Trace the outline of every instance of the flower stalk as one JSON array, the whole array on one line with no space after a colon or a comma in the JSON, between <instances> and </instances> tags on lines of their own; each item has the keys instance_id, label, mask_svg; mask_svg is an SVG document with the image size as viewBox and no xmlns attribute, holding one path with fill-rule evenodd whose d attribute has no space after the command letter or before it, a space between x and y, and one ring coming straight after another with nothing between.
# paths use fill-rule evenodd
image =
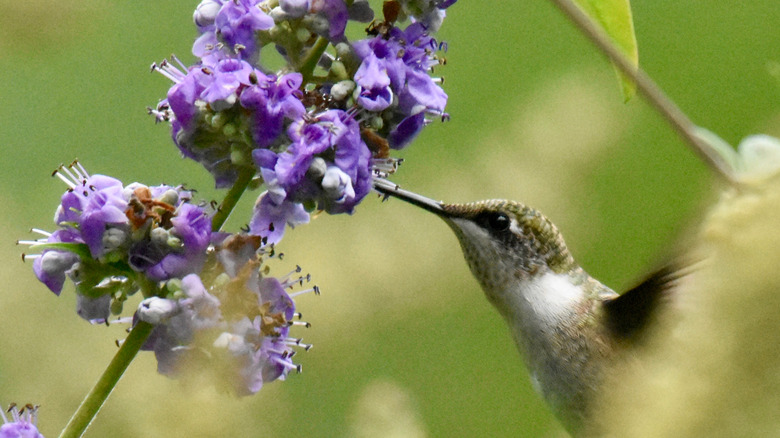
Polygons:
<instances>
[{"instance_id":1,"label":"flower stalk","mask_svg":"<svg viewBox=\"0 0 780 438\"><path fill-rule=\"evenodd\" d=\"M314 71L322 55L325 51L329 43L328 39L322 37L318 37L314 44L308 52L301 64L299 72L302 74L304 83L310 82L312 80Z\"/></svg>"},{"instance_id":2,"label":"flower stalk","mask_svg":"<svg viewBox=\"0 0 780 438\"><path fill-rule=\"evenodd\" d=\"M228 218L243 194L251 182L255 174L254 169L242 169L234 185L229 190L213 216L211 222L213 231L219 231L222 227Z\"/></svg>"},{"instance_id":3,"label":"flower stalk","mask_svg":"<svg viewBox=\"0 0 780 438\"><path fill-rule=\"evenodd\" d=\"M151 333L154 326L150 324L140 321L133 328L97 382L84 399L59 436L61 438L80 438L91 423L122 376Z\"/></svg>"}]
</instances>

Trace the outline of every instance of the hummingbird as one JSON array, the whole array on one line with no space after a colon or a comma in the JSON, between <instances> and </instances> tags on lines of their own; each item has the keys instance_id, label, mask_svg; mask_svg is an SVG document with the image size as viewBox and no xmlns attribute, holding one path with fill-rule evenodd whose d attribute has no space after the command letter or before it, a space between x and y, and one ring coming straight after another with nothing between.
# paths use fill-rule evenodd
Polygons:
<instances>
[{"instance_id":1,"label":"hummingbird","mask_svg":"<svg viewBox=\"0 0 780 438\"><path fill-rule=\"evenodd\" d=\"M575 434L588 430L596 415L595 400L602 390L611 367L641 345L655 317L669 303L675 281L682 272L672 263L666 264L626 293L619 294L587 274L575 261L556 226L537 210L517 202L505 200L489 200L460 204L447 204L404 190L388 180L378 179L374 183L375 189L387 198L394 197L415 205L442 218L457 236L465 258L473 275L481 286L487 298L505 320L529 371L532 383L567 430Z\"/></svg>"}]
</instances>

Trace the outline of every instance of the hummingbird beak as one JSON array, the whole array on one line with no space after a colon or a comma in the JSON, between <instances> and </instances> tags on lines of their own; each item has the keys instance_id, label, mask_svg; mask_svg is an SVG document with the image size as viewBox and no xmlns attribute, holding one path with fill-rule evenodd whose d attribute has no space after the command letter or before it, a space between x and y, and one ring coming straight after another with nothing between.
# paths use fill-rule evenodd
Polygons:
<instances>
[{"instance_id":1,"label":"hummingbird beak","mask_svg":"<svg viewBox=\"0 0 780 438\"><path fill-rule=\"evenodd\" d=\"M392 196L424 209L441 217L448 218L450 215L443 207L442 203L415 193L402 189L397 185L389 181L382 179L375 179L373 183L375 190L384 195L385 199Z\"/></svg>"}]
</instances>

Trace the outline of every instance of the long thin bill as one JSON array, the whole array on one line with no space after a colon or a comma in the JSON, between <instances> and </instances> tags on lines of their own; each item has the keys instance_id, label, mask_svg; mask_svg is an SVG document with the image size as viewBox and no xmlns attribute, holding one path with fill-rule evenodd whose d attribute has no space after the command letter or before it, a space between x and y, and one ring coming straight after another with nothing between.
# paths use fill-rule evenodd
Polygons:
<instances>
[{"instance_id":1,"label":"long thin bill","mask_svg":"<svg viewBox=\"0 0 780 438\"><path fill-rule=\"evenodd\" d=\"M379 178L373 180L375 190L385 195L385 197L394 197L405 201L411 204L415 205L440 216L448 216L447 212L442 208L442 203L415 193L402 189L397 185L389 181Z\"/></svg>"}]
</instances>

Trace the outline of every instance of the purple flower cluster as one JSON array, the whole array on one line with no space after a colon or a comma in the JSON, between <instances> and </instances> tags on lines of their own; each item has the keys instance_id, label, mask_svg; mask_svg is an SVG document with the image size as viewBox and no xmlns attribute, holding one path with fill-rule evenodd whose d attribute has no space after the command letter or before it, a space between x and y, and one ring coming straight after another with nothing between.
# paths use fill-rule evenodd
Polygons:
<instances>
[{"instance_id":1,"label":"purple flower cluster","mask_svg":"<svg viewBox=\"0 0 780 438\"><path fill-rule=\"evenodd\" d=\"M214 177L218 188L233 186L241 174L252 173L261 178L266 190L259 197L248 229L271 244L281 240L286 227L308 222L310 212L350 213L371 190L372 178L383 177L395 170L395 161L388 152L407 146L434 117L446 118L445 107L447 99L438 79L429 75L439 62L436 52L441 48L430 33L438 28L452 0L413 0L384 2L384 20L370 23L367 38L351 42L344 34L349 21L369 22L375 16L366 0L282 0L273 3L256 0L202 0L193 17L200 33L192 51L201 60L191 67L164 62L153 67L174 82L166 98L149 112L172 125L172 136L183 155L202 164ZM286 65L273 75L260 59L260 50L271 43ZM403 29L396 25L407 18L411 22Z\"/></svg>"},{"instance_id":2,"label":"purple flower cluster","mask_svg":"<svg viewBox=\"0 0 780 438\"><path fill-rule=\"evenodd\" d=\"M371 190L375 180L394 172L398 161L389 154L408 145L433 118L446 119L447 96L433 72L441 47L433 37L453 0L390 0L383 3L384 20L376 20L367 0L202 0L192 15L199 33L191 52L200 59L193 66L165 61L152 67L173 82L164 100L148 112L172 125L172 138L183 156L201 164L213 175L217 188L233 188L223 205L229 213L236 198L247 188L263 185L245 234L228 234L212 230L212 219L202 206L191 203L191 193L182 187L128 184L107 176L89 174L77 162L54 173L69 186L55 214L56 231L34 230L45 237L25 242L41 253L32 256L34 275L58 296L68 278L76 285L78 315L91 322L108 322L109 315L119 315L129 297L140 291L144 298L131 319L134 324L154 326L142 349L154 352L160 373L177 378L202 369L215 375L215 381L241 395L257 393L266 382L283 379L299 366L292 361L296 347L311 347L290 336L291 325L303 325L292 297L318 288L289 293L290 288L310 281L297 270L281 278L270 277L263 258L271 258L286 228L309 222L311 212L351 213ZM27 415L11 410L15 421L0 426L0 436L41 437L34 426L34 409L30 407ZM350 42L349 22L369 23L366 38ZM275 69L260 61L277 53L284 67Z\"/></svg>"},{"instance_id":3,"label":"purple flower cluster","mask_svg":"<svg viewBox=\"0 0 780 438\"><path fill-rule=\"evenodd\" d=\"M202 164L214 176L217 188L228 187L234 184L241 169L246 168L252 169L251 151L257 147L268 148L277 147L286 122L303 117L306 111L300 99L301 74L291 73L280 76L267 75L242 59L224 58L212 63L210 59L190 68L177 67L166 62L154 67L175 82L166 99L159 104L155 115L172 122L172 135L175 143L183 155Z\"/></svg>"},{"instance_id":4,"label":"purple flower cluster","mask_svg":"<svg viewBox=\"0 0 780 438\"><path fill-rule=\"evenodd\" d=\"M68 186L55 215L58 230L52 233L36 230L46 236L41 240L24 242L42 251L34 259L34 272L39 279L59 296L67 277L76 285L78 315L92 323L107 322L110 314L120 315L124 301L141 289L144 298L132 319L134 324L140 321L155 325L143 348L155 353L160 374L177 377L201 368L215 373L219 384L225 383L238 394L254 394L266 382L284 378L289 372L300 368L292 362L293 346L310 347L289 335L291 325L304 323L293 321L299 315L288 289L309 282L309 276L295 276L301 268L279 279L268 276L268 267L262 265L263 258L273 258L276 249L260 236L212 231L211 219L201 207L190 203L191 193L179 187L163 186L150 187L137 183L124 186L119 180L101 175L91 175L78 163L60 168L56 173ZM319 290L314 287L299 293Z\"/></svg>"},{"instance_id":5,"label":"purple flower cluster","mask_svg":"<svg viewBox=\"0 0 780 438\"><path fill-rule=\"evenodd\" d=\"M371 189L371 174L369 167L371 153L360 137L358 123L343 110L328 110L311 119L296 121L288 127L287 136L294 142L284 151L278 154L266 149L253 150L253 159L259 169L268 190L259 200L250 225L250 232L267 237L270 242L276 242L281 238L285 223L293 225L308 222L308 215L303 207L307 202L316 203L316 208L332 213L351 212L353 208Z\"/></svg>"},{"instance_id":6,"label":"purple flower cluster","mask_svg":"<svg viewBox=\"0 0 780 438\"><path fill-rule=\"evenodd\" d=\"M56 174L70 187L63 196L55 214L56 232L46 234L43 239L29 243L41 246L42 252L34 261L33 267L36 277L58 296L68 276L75 284L79 298L79 312L85 319L104 321L108 316L113 297L117 304L136 291L138 277L143 276L148 281L162 281L201 271L211 236L211 222L202 208L189 203L191 193L179 187L161 186L149 187L136 183L125 186L117 179L101 175L89 175L79 164L69 168L61 167Z\"/></svg>"},{"instance_id":7,"label":"purple flower cluster","mask_svg":"<svg viewBox=\"0 0 780 438\"><path fill-rule=\"evenodd\" d=\"M447 96L439 86L436 80L427 74L439 61L431 55L437 50L437 43L427 32L424 24L414 23L404 30L394 27L385 32L369 39L359 41L354 44L355 51L362 61L355 75L355 81L358 87L357 103L367 111L380 113L386 125L379 132L387 138L390 147L398 149L408 145L420 131L426 122L426 115L431 114L439 116L444 114Z\"/></svg>"},{"instance_id":8,"label":"purple flower cluster","mask_svg":"<svg viewBox=\"0 0 780 438\"><path fill-rule=\"evenodd\" d=\"M158 362L158 372L173 377L179 377L195 370L208 370L217 374L214 380L218 385L225 385L239 395L255 394L264 383L283 378L292 370L301 369L291 359L295 353L293 346L309 347L298 339L290 338L289 330L296 315L294 302L285 289L308 280L307 277L289 275L282 280L260 274L259 240L248 236L232 235L216 246L213 266L217 271L202 274L210 286L208 290L199 275L191 274L177 282L169 281L166 285L167 297L153 297L142 301L135 318L154 324L155 328L143 348L154 352ZM307 291L318 291L316 287Z\"/></svg>"},{"instance_id":9,"label":"purple flower cluster","mask_svg":"<svg viewBox=\"0 0 780 438\"><path fill-rule=\"evenodd\" d=\"M12 404L6 411L0 410L0 416L4 422L0 427L0 438L45 438L37 429L37 416L38 406L26 405L20 409L16 404ZM6 414L10 414L10 418Z\"/></svg>"}]
</instances>

